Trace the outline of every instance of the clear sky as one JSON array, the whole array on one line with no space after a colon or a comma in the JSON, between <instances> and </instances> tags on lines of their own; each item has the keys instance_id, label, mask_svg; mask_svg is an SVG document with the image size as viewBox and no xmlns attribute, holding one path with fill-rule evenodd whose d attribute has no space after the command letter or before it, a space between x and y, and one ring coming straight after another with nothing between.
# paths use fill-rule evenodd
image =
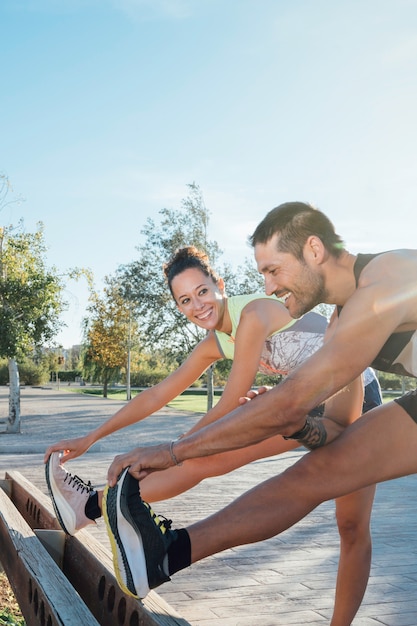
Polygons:
<instances>
[{"instance_id":1,"label":"clear sky","mask_svg":"<svg viewBox=\"0 0 417 626\"><path fill-rule=\"evenodd\" d=\"M44 223L49 263L63 270L79 265L93 270L98 288L104 275L113 273L119 265L134 260L145 220L165 207L176 209L187 194L187 183L198 183L211 216L208 235L225 250L224 259L236 265L253 255L245 240L268 210L285 201L296 200L312 201L331 218L352 252L417 246L417 0L2 0L0 7L1 110L0 169L26 201L8 206L0 215L0 224L16 223L23 216L26 230L33 230L39 220ZM81 341L80 321L85 311L87 286L70 282L65 293L71 307L64 318L69 327L57 338L66 348Z\"/></svg>"}]
</instances>

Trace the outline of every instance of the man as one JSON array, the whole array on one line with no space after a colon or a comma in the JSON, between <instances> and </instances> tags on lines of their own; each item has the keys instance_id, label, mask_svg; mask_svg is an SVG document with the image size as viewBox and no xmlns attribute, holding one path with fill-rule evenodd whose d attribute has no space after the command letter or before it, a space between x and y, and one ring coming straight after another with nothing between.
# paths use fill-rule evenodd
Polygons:
<instances>
[{"instance_id":1,"label":"man","mask_svg":"<svg viewBox=\"0 0 417 626\"><path fill-rule=\"evenodd\" d=\"M259 541L279 533L299 520L321 502L356 490L362 487L417 471L417 390L367 413L332 443L324 447L328 435L323 420L307 416L311 410L356 379L367 366L417 377L417 250L400 250L373 255L352 255L343 248L342 241L325 215L309 205L296 202L282 205L272 210L258 226L251 238L258 268L265 278L265 291L284 298L286 307L293 317L299 317L321 302L337 305L337 314L332 321L329 336L324 346L294 371L280 385L207 427L177 441L148 448L138 448L115 459L109 470L104 509L112 545L117 576L122 587L140 597L181 569L209 555L234 546ZM284 473L261 484L218 513L186 529L172 531L167 521L157 517L138 494L138 481L152 471L178 464L185 460L243 447L277 434L293 438L310 448L317 448ZM323 481L324 471L332 480Z\"/></svg>"}]
</instances>

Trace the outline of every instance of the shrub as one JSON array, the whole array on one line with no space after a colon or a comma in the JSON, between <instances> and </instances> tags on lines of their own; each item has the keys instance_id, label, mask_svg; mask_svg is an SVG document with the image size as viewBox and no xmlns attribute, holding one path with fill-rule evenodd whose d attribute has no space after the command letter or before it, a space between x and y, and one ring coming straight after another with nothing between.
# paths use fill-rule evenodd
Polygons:
<instances>
[{"instance_id":1,"label":"shrub","mask_svg":"<svg viewBox=\"0 0 417 626\"><path fill-rule=\"evenodd\" d=\"M162 381L168 376L170 372L167 368L163 366L151 367L148 363L144 363L140 368L131 373L131 385L137 387L150 387Z\"/></svg>"},{"instance_id":2,"label":"shrub","mask_svg":"<svg viewBox=\"0 0 417 626\"><path fill-rule=\"evenodd\" d=\"M0 385L4 385L8 384L9 380L9 376L8 365L6 360L2 359L0 362Z\"/></svg>"},{"instance_id":3,"label":"shrub","mask_svg":"<svg viewBox=\"0 0 417 626\"><path fill-rule=\"evenodd\" d=\"M376 373L381 386L382 390L402 391L403 387L405 391L413 389L415 384L415 379L395 374L387 373L379 371Z\"/></svg>"},{"instance_id":4,"label":"shrub","mask_svg":"<svg viewBox=\"0 0 417 626\"><path fill-rule=\"evenodd\" d=\"M79 379L82 378L82 374L81 370L61 370L63 371L58 371L58 377L61 382L75 382ZM51 372L51 380L54 381L56 380L56 374L55 372Z\"/></svg>"},{"instance_id":5,"label":"shrub","mask_svg":"<svg viewBox=\"0 0 417 626\"><path fill-rule=\"evenodd\" d=\"M48 372L42 364L36 364L32 361L26 360L22 363L18 363L19 375L21 384L34 385L38 385L48 381ZM9 373L7 360L3 359L0 362L0 384L5 385L9 383Z\"/></svg>"},{"instance_id":6,"label":"shrub","mask_svg":"<svg viewBox=\"0 0 417 626\"><path fill-rule=\"evenodd\" d=\"M44 383L48 381L48 372L42 365L38 365L30 361L27 361L19 365L19 370L20 380L22 384L24 383L28 385L38 385Z\"/></svg>"}]
</instances>

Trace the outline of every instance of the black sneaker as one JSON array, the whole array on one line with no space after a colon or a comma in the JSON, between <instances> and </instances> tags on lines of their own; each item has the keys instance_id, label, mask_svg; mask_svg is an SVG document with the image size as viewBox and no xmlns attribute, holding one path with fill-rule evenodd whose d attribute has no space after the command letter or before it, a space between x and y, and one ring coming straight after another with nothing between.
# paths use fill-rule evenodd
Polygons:
<instances>
[{"instance_id":1,"label":"black sneaker","mask_svg":"<svg viewBox=\"0 0 417 626\"><path fill-rule=\"evenodd\" d=\"M139 483L129 472L127 467L121 474L117 483L114 487L105 486L103 500L103 512L112 549L114 569L119 585L124 592L137 598L144 598L150 590L170 580L163 568L163 563L169 547L177 537L177 531L170 530L171 521L156 515L148 504L141 499L140 494Z\"/></svg>"}]
</instances>

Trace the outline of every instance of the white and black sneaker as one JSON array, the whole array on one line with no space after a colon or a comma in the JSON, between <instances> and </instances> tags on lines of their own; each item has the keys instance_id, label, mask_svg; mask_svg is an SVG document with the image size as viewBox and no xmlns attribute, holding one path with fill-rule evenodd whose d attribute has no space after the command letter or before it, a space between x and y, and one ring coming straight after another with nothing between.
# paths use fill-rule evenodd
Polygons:
<instances>
[{"instance_id":1,"label":"white and black sneaker","mask_svg":"<svg viewBox=\"0 0 417 626\"><path fill-rule=\"evenodd\" d=\"M113 487L105 486L102 508L110 540L116 577L120 587L124 592L137 598L144 598L150 590L170 580L169 576L164 569L168 549L177 537L177 532L170 529L171 521L154 513L149 505L140 498L139 483L129 472L127 467L119 477L117 484Z\"/></svg>"}]
</instances>

